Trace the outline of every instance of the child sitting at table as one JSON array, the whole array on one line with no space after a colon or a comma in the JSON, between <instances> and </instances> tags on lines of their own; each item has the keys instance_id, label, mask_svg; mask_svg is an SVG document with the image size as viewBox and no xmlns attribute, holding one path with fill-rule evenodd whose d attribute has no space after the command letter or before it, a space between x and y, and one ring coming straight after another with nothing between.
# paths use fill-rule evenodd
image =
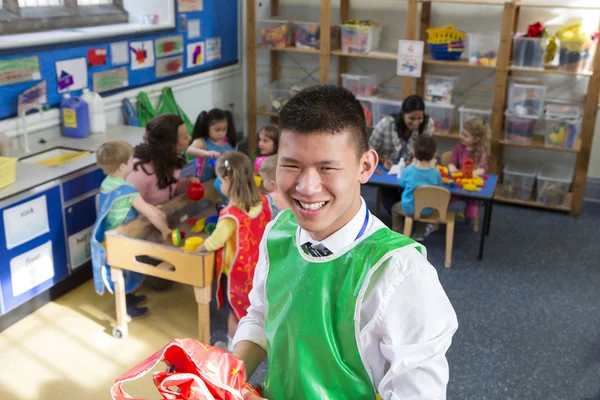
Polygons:
<instances>
[{"instance_id":1,"label":"child sitting at table","mask_svg":"<svg viewBox=\"0 0 600 400\"><path fill-rule=\"evenodd\" d=\"M259 256L259 245L266 227L272 218L271 204L267 197L260 194L253 177L253 166L249 157L238 151L225 152L218 160L215 169L217 175L222 182L221 189L224 195L228 197L230 203L219 212L219 219L214 231L196 251L203 252L216 252L217 302L219 310L223 305L223 291L226 295L226 302L229 313L227 343L220 341L214 345L232 352L231 344L240 319L245 316L250 303L248 296L252 287L254 272Z\"/></svg>"},{"instance_id":2,"label":"child sitting at table","mask_svg":"<svg viewBox=\"0 0 600 400\"><path fill-rule=\"evenodd\" d=\"M395 203L392 207L392 229L397 232L403 233L404 221L405 216L410 216L414 215L414 193L415 189L421 186L430 185L441 186L443 185L440 173L433 165L432 161L436 156L436 144L433 138L429 136L422 135L417 138L414 145L414 162L405 168L400 179L400 185L403 189L400 202ZM428 224L423 222L415 221L413 239L420 241L423 240ZM421 210L421 217L426 217L434 210L428 209Z\"/></svg>"},{"instance_id":3,"label":"child sitting at table","mask_svg":"<svg viewBox=\"0 0 600 400\"><path fill-rule=\"evenodd\" d=\"M463 125L461 136L461 141L454 147L448 167L450 173L458 172L462 167L466 159L472 159L474 162L474 169L473 174L477 176L481 176L485 173L487 164L487 157L489 150L491 135L491 128L481 117L475 117L466 121ZM475 201L467 201L465 207L464 214L467 221L474 220L479 211L479 204Z\"/></svg>"},{"instance_id":4,"label":"child sitting at table","mask_svg":"<svg viewBox=\"0 0 600 400\"><path fill-rule=\"evenodd\" d=\"M277 126L273 124L265 125L259 132L258 137L258 152L259 154L256 158L254 165L255 173L260 175L260 167L263 161L268 157L277 154L279 142L279 136L280 132Z\"/></svg>"},{"instance_id":5,"label":"child sitting at table","mask_svg":"<svg viewBox=\"0 0 600 400\"><path fill-rule=\"evenodd\" d=\"M273 218L281 211L290 208L278 187L276 180L276 171L278 160L277 155L273 155L266 158L260 165L260 175L262 179L262 186L265 192L270 198L272 202Z\"/></svg>"},{"instance_id":6,"label":"child sitting at table","mask_svg":"<svg viewBox=\"0 0 600 400\"><path fill-rule=\"evenodd\" d=\"M122 141L111 141L102 145L96 152L97 163L107 176L101 184L98 216L95 223L91 240L91 246L94 284L96 292L102 296L106 288L113 294L114 286L110 276L110 270L106 262L106 252L104 246L105 232L111 230L136 218L138 212L147 218L161 233L165 239L171 236L171 231L167 225L166 216L160 210L146 202L132 184L124 179L133 171L133 161L134 149L129 143ZM127 312L132 319L140 318L148 314L148 307L138 307L146 300L146 296L136 296L133 292L137 290L143 281L144 275L129 271L124 271Z\"/></svg>"}]
</instances>

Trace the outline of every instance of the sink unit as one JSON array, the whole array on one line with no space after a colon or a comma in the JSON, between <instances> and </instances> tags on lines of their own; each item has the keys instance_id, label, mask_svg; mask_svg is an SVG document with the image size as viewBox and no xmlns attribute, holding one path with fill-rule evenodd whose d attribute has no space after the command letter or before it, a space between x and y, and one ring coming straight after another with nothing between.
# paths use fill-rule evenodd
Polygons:
<instances>
[{"instance_id":1,"label":"sink unit","mask_svg":"<svg viewBox=\"0 0 600 400\"><path fill-rule=\"evenodd\" d=\"M90 154L90 151L84 151L63 147L55 147L55 148L29 156L24 157L19 160L20 163L34 164L42 166L51 167L61 166L82 158Z\"/></svg>"}]
</instances>

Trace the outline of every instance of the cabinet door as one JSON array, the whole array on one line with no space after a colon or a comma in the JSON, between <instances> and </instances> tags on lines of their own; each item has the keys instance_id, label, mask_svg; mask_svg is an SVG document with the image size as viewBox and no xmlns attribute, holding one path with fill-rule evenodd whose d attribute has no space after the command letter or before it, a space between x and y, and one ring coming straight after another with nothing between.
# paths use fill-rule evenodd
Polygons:
<instances>
[{"instance_id":1,"label":"cabinet door","mask_svg":"<svg viewBox=\"0 0 600 400\"><path fill-rule=\"evenodd\" d=\"M57 183L55 186L0 209L4 228L0 230L0 284L2 291L4 313L11 310L53 286L57 282L68 275L66 256L66 248L60 188Z\"/></svg>"},{"instance_id":2,"label":"cabinet door","mask_svg":"<svg viewBox=\"0 0 600 400\"><path fill-rule=\"evenodd\" d=\"M65 208L65 214L69 263L70 269L73 270L91 260L90 247L90 239L94 223L95 223L97 213L96 204L96 196L93 195Z\"/></svg>"}]
</instances>

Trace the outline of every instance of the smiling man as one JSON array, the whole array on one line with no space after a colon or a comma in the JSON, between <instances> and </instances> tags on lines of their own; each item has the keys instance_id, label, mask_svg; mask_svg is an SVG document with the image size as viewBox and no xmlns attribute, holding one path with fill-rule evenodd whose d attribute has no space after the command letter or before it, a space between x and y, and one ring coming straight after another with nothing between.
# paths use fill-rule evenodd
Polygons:
<instances>
[{"instance_id":1,"label":"smiling man","mask_svg":"<svg viewBox=\"0 0 600 400\"><path fill-rule=\"evenodd\" d=\"M267 355L269 364L263 396L270 400L374 399L377 393L384 399L445 399L449 373L448 364L445 356L458 325L455 313L438 279L436 270L427 262L424 248L410 239L393 232L370 213L360 194L361 185L368 181L378 162L376 151L368 148L365 117L361 105L349 91L333 84L309 87L293 97L282 109L280 115L281 132L277 171L277 184L292 209L284 211L268 226L262 241L247 316L241 320L234 339L235 355L244 361L248 379Z\"/></svg>"}]
</instances>

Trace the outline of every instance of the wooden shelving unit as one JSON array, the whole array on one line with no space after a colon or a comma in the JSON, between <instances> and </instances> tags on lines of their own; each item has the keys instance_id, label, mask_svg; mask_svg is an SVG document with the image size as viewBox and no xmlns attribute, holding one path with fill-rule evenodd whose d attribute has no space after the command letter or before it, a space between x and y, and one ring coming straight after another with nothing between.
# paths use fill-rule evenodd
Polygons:
<instances>
[{"instance_id":1,"label":"wooden shelving unit","mask_svg":"<svg viewBox=\"0 0 600 400\"><path fill-rule=\"evenodd\" d=\"M428 66L441 66L493 70L495 75L491 124L493 133L488 169L493 173L501 173L504 147L518 147L560 152L576 153L577 157L572 190L565 205L560 207L549 207L533 201L525 202L503 198L500 194L496 194L496 199L503 202L561 211L567 211L578 217L582 208L595 123L600 93L600 49L596 52L591 73L581 73L551 69L538 70L512 66L512 44L519 17L520 9L525 7L548 8L563 8L588 10L599 10L600 6L592 7L584 7L531 4L523 4L517 0L507 0L503 3L489 0L405 0L407 7L405 26L405 40L426 40L426 30L430 27L431 7L440 4L484 5L503 8L497 66L484 66L472 65L463 60L454 62L434 60L426 54L423 67L424 73ZM547 74L588 77L589 82L579 140L573 149L550 148L544 146L543 138L534 137L533 143L528 145L515 144L504 140L504 113L506 108L508 81L511 73ZM279 80L280 65L279 60L281 52L292 52L319 55L319 80L324 83L329 81L329 69L333 56L337 58L339 74L348 72L350 59L356 58L397 61L396 53L376 52L369 54L353 54L345 53L338 49L331 49L330 35L325 34L321 36L321 45L319 50L298 49L294 47L281 49L272 49L255 43L256 29L255 0L246 0L247 10L247 47L248 97L248 140L250 148L256 148L257 115L266 116L275 121L278 115L267 111L265 107L257 107L257 83L256 50L270 51L270 82ZM422 95L424 91L424 80L404 77L402 86L403 90L403 98L415 92ZM320 15L321 32L330 32L331 22L331 0L321 0ZM350 0L340 0L340 21L348 20L350 16ZM433 133L437 138L459 139L459 133L456 128L449 133ZM271 0L271 16L279 15L279 0Z\"/></svg>"}]
</instances>

